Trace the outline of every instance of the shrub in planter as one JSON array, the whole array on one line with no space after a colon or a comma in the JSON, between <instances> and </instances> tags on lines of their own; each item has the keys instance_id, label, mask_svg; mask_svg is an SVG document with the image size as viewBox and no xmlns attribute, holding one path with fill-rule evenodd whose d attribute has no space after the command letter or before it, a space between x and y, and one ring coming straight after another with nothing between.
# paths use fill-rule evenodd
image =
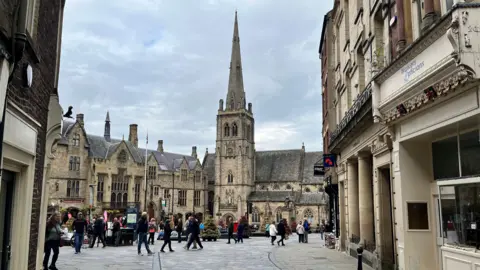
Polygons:
<instances>
[{"instance_id":1,"label":"shrub in planter","mask_svg":"<svg viewBox=\"0 0 480 270\"><path fill-rule=\"evenodd\" d=\"M211 239L215 240L219 238L220 237L220 233L214 221L211 217L207 217L204 223L204 230L202 230L200 237L205 240L206 239L209 241L211 241Z\"/></svg>"}]
</instances>

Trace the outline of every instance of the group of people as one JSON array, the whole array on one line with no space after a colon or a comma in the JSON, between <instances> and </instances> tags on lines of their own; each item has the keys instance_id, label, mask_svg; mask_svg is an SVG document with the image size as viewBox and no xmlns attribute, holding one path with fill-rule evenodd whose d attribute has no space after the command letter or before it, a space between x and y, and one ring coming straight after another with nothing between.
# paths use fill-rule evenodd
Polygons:
<instances>
[{"instance_id":1,"label":"group of people","mask_svg":"<svg viewBox=\"0 0 480 270\"><path fill-rule=\"evenodd\" d=\"M274 245L278 235L281 238L276 242L278 246L285 246L284 240L288 239L288 235L290 235L292 231L287 222L286 219L282 219L277 225L273 222L270 224L266 224L266 236L270 238L271 245ZM310 231L310 223L306 218L304 221L300 221L294 229L298 236L299 243L308 243L308 234Z\"/></svg>"}]
</instances>

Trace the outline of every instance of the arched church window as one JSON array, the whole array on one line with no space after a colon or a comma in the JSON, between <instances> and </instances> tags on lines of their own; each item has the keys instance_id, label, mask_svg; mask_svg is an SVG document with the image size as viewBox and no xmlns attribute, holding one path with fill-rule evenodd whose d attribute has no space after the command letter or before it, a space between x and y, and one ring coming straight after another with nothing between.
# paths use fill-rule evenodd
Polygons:
<instances>
[{"instance_id":1,"label":"arched church window","mask_svg":"<svg viewBox=\"0 0 480 270\"><path fill-rule=\"evenodd\" d=\"M237 136L238 134L238 128L236 123L233 123L232 128L232 136Z\"/></svg>"},{"instance_id":2,"label":"arched church window","mask_svg":"<svg viewBox=\"0 0 480 270\"><path fill-rule=\"evenodd\" d=\"M80 135L78 134L74 134L73 139L73 146L79 146L80 144Z\"/></svg>"},{"instance_id":3,"label":"arched church window","mask_svg":"<svg viewBox=\"0 0 480 270\"><path fill-rule=\"evenodd\" d=\"M226 123L224 129L224 136L226 137L230 136L230 128L228 123Z\"/></svg>"},{"instance_id":4,"label":"arched church window","mask_svg":"<svg viewBox=\"0 0 480 270\"><path fill-rule=\"evenodd\" d=\"M310 223L313 218L313 211L311 209L307 208L304 212L304 219L307 219Z\"/></svg>"},{"instance_id":5,"label":"arched church window","mask_svg":"<svg viewBox=\"0 0 480 270\"><path fill-rule=\"evenodd\" d=\"M228 174L227 181L229 183L233 183L233 174L230 170Z\"/></svg>"},{"instance_id":6,"label":"arched church window","mask_svg":"<svg viewBox=\"0 0 480 270\"><path fill-rule=\"evenodd\" d=\"M274 190L279 190L280 188L278 184L275 184L273 187Z\"/></svg>"},{"instance_id":7,"label":"arched church window","mask_svg":"<svg viewBox=\"0 0 480 270\"><path fill-rule=\"evenodd\" d=\"M252 215L252 223L260 223L259 209L256 207L254 207Z\"/></svg>"}]
</instances>

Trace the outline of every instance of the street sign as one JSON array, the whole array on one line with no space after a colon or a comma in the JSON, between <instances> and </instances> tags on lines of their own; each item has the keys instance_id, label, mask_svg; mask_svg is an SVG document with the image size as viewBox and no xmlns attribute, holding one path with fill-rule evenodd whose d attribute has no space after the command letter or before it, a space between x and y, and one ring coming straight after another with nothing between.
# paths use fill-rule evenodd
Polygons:
<instances>
[{"instance_id":1,"label":"street sign","mask_svg":"<svg viewBox=\"0 0 480 270\"><path fill-rule=\"evenodd\" d=\"M323 176L325 173L324 166L320 165L314 165L314 176Z\"/></svg>"},{"instance_id":2,"label":"street sign","mask_svg":"<svg viewBox=\"0 0 480 270\"><path fill-rule=\"evenodd\" d=\"M166 201L164 200L162 200L162 207L166 207Z\"/></svg>"}]
</instances>

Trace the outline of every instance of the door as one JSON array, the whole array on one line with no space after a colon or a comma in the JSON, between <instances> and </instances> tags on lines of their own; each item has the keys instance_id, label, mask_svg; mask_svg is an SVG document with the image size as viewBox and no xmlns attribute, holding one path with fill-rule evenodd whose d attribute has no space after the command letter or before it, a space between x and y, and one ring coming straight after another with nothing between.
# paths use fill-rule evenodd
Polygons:
<instances>
[{"instance_id":1,"label":"door","mask_svg":"<svg viewBox=\"0 0 480 270\"><path fill-rule=\"evenodd\" d=\"M3 170L3 172L0 187L0 253L0 257L1 261L0 268L2 270L9 270L9 263L11 255L11 224L13 205L13 198L15 178L15 173L7 170Z\"/></svg>"}]
</instances>

